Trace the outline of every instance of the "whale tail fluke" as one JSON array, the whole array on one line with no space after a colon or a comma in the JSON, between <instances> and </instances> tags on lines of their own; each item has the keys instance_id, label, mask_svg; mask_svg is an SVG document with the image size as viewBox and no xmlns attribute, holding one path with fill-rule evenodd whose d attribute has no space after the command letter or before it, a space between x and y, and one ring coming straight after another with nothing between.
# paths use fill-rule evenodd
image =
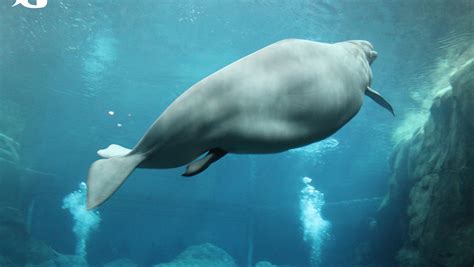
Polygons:
<instances>
[{"instance_id":1,"label":"whale tail fluke","mask_svg":"<svg viewBox=\"0 0 474 267\"><path fill-rule=\"evenodd\" d=\"M145 156L141 154L132 154L121 157L114 157L106 159L101 159L94 162L90 167L87 182L88 187L87 196L87 209L93 209L100 205L104 202L123 184L126 179L133 171L145 158Z\"/></svg>"},{"instance_id":2,"label":"whale tail fluke","mask_svg":"<svg viewBox=\"0 0 474 267\"><path fill-rule=\"evenodd\" d=\"M100 157L104 158L121 157L126 155L130 153L131 151L131 149L126 148L116 144L111 144L105 149L98 150L97 153Z\"/></svg>"}]
</instances>

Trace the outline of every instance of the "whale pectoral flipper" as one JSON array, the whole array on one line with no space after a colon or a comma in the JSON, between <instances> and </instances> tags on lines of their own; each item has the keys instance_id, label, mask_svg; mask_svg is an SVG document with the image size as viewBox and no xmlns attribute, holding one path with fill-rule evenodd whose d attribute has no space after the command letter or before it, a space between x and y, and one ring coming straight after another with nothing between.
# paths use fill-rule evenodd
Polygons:
<instances>
[{"instance_id":1,"label":"whale pectoral flipper","mask_svg":"<svg viewBox=\"0 0 474 267\"><path fill-rule=\"evenodd\" d=\"M369 87L367 87L365 93L368 96L378 104L380 105L392 113L393 116L395 116L394 111L392 107L388 102L388 101L383 98L378 92Z\"/></svg>"},{"instance_id":2,"label":"whale pectoral flipper","mask_svg":"<svg viewBox=\"0 0 474 267\"><path fill-rule=\"evenodd\" d=\"M115 157L107 159L101 159L94 162L89 169L87 184L88 187L87 192L87 209L92 209L100 205L106 200L122 185L125 180L133 171L146 157L142 154L134 154L121 157Z\"/></svg>"},{"instance_id":3,"label":"whale pectoral flipper","mask_svg":"<svg viewBox=\"0 0 474 267\"><path fill-rule=\"evenodd\" d=\"M200 173L206 169L214 162L218 160L227 154L228 152L218 148L214 149L212 149L202 158L191 163L186 167L186 171L182 175L187 177L196 175Z\"/></svg>"}]
</instances>

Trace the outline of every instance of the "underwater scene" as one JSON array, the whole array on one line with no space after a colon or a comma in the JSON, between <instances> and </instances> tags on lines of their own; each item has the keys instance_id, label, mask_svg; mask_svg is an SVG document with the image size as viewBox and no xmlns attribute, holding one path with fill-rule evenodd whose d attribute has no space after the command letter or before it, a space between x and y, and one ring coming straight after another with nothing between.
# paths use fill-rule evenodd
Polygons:
<instances>
[{"instance_id":1,"label":"underwater scene","mask_svg":"<svg viewBox=\"0 0 474 267\"><path fill-rule=\"evenodd\" d=\"M101 267L307 267L474 266L474 0L14 0L0 0L0 267Z\"/></svg>"}]
</instances>

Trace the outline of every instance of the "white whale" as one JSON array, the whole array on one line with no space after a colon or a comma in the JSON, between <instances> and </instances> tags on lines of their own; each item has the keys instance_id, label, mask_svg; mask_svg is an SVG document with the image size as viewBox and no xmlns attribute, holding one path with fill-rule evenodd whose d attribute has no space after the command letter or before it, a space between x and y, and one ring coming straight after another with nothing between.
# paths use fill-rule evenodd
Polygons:
<instances>
[{"instance_id":1,"label":"white whale","mask_svg":"<svg viewBox=\"0 0 474 267\"><path fill-rule=\"evenodd\" d=\"M133 149L128 149L114 144L103 150L99 150L98 154L106 159L96 160L90 168L88 178L88 209L95 208L109 198L119 187L135 168L172 168L189 164L184 175L191 176L203 171L212 163L228 153L275 153L302 146L324 139L334 133L355 116L361 107L364 94L370 97L393 114L393 108L378 93L370 88L372 73L370 65L378 55L368 41L349 41L329 44L297 39L287 39L267 46L221 69L192 86L176 99L157 119ZM201 154L208 152L203 158L197 159Z\"/></svg>"}]
</instances>

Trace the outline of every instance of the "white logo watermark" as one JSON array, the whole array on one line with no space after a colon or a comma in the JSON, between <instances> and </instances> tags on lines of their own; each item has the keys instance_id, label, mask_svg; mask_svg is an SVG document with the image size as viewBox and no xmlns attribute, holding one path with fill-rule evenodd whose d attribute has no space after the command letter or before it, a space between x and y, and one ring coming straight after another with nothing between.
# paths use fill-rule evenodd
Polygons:
<instances>
[{"instance_id":1,"label":"white logo watermark","mask_svg":"<svg viewBox=\"0 0 474 267\"><path fill-rule=\"evenodd\" d=\"M36 0L36 5L31 4L29 1L30 0L15 0L15 3L11 6L14 7L20 4L25 7L28 8L34 9L38 9L46 7L47 3L48 0Z\"/></svg>"}]
</instances>

